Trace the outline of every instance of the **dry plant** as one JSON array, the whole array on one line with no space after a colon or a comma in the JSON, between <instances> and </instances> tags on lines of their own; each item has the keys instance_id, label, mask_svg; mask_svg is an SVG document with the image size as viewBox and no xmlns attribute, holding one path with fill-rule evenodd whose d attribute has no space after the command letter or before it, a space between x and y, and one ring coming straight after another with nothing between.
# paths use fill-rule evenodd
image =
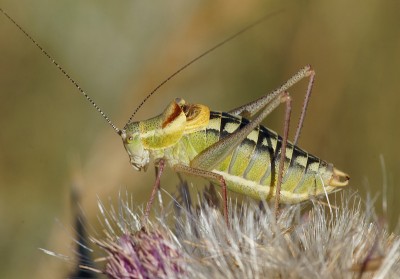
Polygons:
<instances>
[{"instance_id":1,"label":"dry plant","mask_svg":"<svg viewBox=\"0 0 400 279\"><path fill-rule=\"evenodd\" d=\"M376 217L371 202L364 203L358 194L347 190L339 194L331 195L329 205L317 200L304 204L282 207L278 221L275 221L275 215L267 204L248 199L241 201L230 199L230 228L226 227L223 215L219 209L219 197L213 186L208 187L203 193L197 195L194 204L186 182L181 181L174 202L164 208L161 203L153 209L155 216L144 223L142 208L134 206L133 198L127 194L119 199L118 207L112 205L108 208L99 200L100 218L103 228L102 232L93 232L89 238L90 242L105 253L103 267L96 267L88 263L79 265L81 270L90 270L100 274L104 274L109 278L400 278L400 237L388 232L384 223ZM81 240L81 247L88 247Z\"/></svg>"}]
</instances>

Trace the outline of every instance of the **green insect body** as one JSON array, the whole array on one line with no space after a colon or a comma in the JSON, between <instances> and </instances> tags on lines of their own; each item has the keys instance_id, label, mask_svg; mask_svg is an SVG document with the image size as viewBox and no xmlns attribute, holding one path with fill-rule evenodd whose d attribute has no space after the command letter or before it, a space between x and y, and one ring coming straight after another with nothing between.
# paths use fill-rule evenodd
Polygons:
<instances>
[{"instance_id":1,"label":"green insect body","mask_svg":"<svg viewBox=\"0 0 400 279\"><path fill-rule=\"evenodd\" d=\"M131 123L127 127L123 136L123 141L133 166L138 170L146 169L150 156L156 160L165 159L171 167L180 164L190 167L193 160L206 149L249 124L251 122L245 118L227 113L210 111L205 105L187 105L183 99L177 99L168 106L164 113L152 119ZM277 182L278 167L281 154L282 138L276 133L261 125L259 125L249 133L247 137L209 171L221 175L224 179L229 190L257 199L269 200L275 196L275 189ZM341 182L346 175L327 163L288 142L284 162L283 177L280 194L281 202L290 204L306 200L313 196L323 195L332 192L339 186L345 186L348 182Z\"/></svg>"}]
</instances>

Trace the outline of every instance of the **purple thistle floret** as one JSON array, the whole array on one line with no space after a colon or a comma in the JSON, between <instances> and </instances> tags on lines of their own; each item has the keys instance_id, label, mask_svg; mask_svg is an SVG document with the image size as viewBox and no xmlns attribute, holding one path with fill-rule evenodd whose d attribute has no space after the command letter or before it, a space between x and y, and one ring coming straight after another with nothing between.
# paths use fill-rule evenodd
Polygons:
<instances>
[{"instance_id":1,"label":"purple thistle floret","mask_svg":"<svg viewBox=\"0 0 400 279\"><path fill-rule=\"evenodd\" d=\"M160 232L147 232L143 229L132 235L126 234L121 236L116 243L110 242L102 247L109 253L109 259L104 273L110 278L167 278L169 274L173 274L175 278L184 273L183 263L184 263L181 253L175 247L171 245L167 238Z\"/></svg>"},{"instance_id":2,"label":"purple thistle floret","mask_svg":"<svg viewBox=\"0 0 400 279\"><path fill-rule=\"evenodd\" d=\"M180 252L170 244L169 240L160 231L151 232L147 232L143 229L132 235L126 234L121 236L116 243L109 242L102 247L109 253L108 262L104 273L110 278L167 278L168 274L173 274L177 277L184 274L183 258Z\"/></svg>"}]
</instances>

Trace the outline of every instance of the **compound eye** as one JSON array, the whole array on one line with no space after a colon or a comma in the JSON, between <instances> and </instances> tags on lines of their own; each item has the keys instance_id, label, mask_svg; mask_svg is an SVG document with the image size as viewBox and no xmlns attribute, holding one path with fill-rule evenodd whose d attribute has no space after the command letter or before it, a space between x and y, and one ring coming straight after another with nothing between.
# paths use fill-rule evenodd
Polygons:
<instances>
[{"instance_id":1,"label":"compound eye","mask_svg":"<svg viewBox=\"0 0 400 279\"><path fill-rule=\"evenodd\" d=\"M129 136L127 139L127 143L132 143L133 141L133 136Z\"/></svg>"}]
</instances>

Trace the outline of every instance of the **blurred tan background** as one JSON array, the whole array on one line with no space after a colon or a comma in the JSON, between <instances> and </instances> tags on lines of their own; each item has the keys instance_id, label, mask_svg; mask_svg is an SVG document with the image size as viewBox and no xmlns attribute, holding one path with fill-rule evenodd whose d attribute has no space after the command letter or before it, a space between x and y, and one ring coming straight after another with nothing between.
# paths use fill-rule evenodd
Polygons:
<instances>
[{"instance_id":1,"label":"blurred tan background","mask_svg":"<svg viewBox=\"0 0 400 279\"><path fill-rule=\"evenodd\" d=\"M225 111L250 101L278 86L305 64L312 64L317 74L313 93L299 145L308 151L334 164L351 175L351 187L365 196L367 192L377 199L377 207L381 207L384 173L387 179L388 213L384 215L394 229L400 212L399 199L400 80L400 1L297 1L212 1L160 1L153 5L140 1L86 1L1 0L0 5L40 43L78 82L119 127L123 126L130 114L148 92L179 67L202 52L265 14L281 10L280 14L272 17L196 63L166 85L138 113L136 120L152 117L161 112L169 101L178 96L190 101L209 105L212 109ZM154 177L152 168L146 173L137 173L131 167L120 139L71 84L13 24L0 14L0 278L65 278L70 264L43 254L39 247L71 255L74 248L72 237L70 195L72 184L79 188L83 196L81 203L92 225L98 213L96 198L116 200L118 191L128 189L139 206L148 197ZM293 136L307 81L290 90L294 99ZM264 122L281 134L284 110L280 108ZM173 191L176 178L170 170L162 182ZM384 159L385 167L383 172L380 156Z\"/></svg>"}]
</instances>

